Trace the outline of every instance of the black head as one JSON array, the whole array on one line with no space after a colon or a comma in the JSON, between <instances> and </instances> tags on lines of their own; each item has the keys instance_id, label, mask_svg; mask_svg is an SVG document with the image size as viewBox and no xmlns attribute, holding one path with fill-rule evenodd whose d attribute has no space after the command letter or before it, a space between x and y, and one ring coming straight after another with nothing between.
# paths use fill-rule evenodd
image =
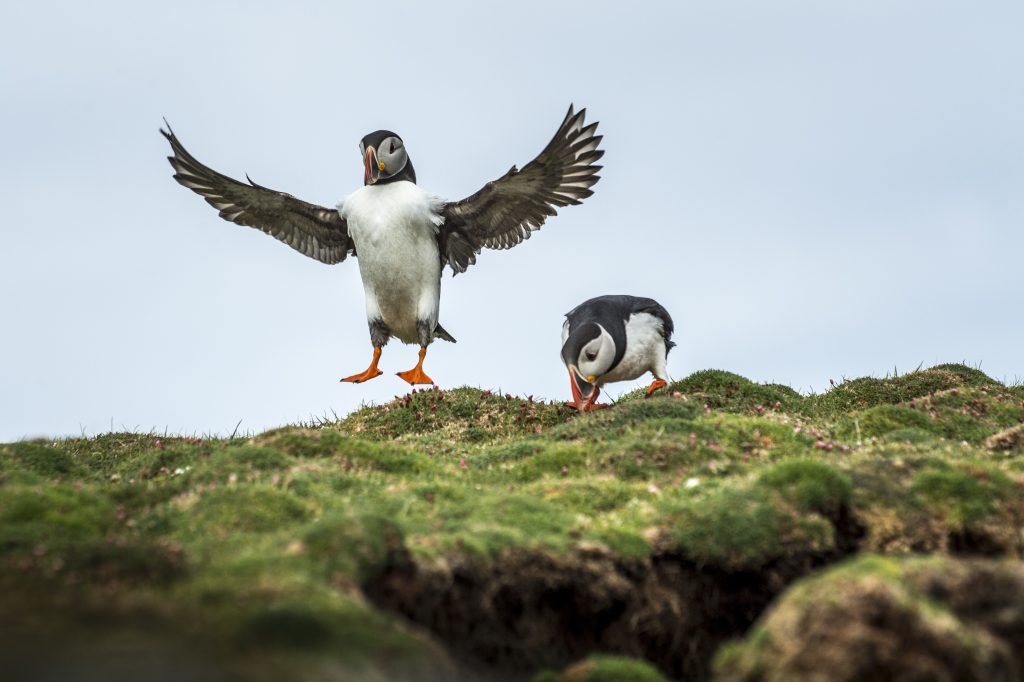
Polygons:
<instances>
[{"instance_id":1,"label":"black head","mask_svg":"<svg viewBox=\"0 0 1024 682\"><path fill-rule=\"evenodd\" d=\"M396 134L387 130L378 130L363 137L359 148L364 161L364 185L385 184L401 180L416 182L415 172L402 139Z\"/></svg>"},{"instance_id":2,"label":"black head","mask_svg":"<svg viewBox=\"0 0 1024 682\"><path fill-rule=\"evenodd\" d=\"M609 356L607 346L611 341L611 337L598 323L588 322L581 325L571 332L562 347L561 354L563 362L568 369L581 394L586 398L594 389L594 385L607 368ZM614 343L610 350L614 356Z\"/></svg>"}]
</instances>

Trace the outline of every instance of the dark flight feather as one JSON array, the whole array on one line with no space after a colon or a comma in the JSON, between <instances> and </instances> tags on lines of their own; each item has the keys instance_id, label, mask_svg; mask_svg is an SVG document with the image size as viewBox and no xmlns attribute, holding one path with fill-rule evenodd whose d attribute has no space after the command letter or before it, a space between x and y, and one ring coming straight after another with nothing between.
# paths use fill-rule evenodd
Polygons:
<instances>
[{"instance_id":1,"label":"dark flight feather","mask_svg":"<svg viewBox=\"0 0 1024 682\"><path fill-rule=\"evenodd\" d=\"M349 235L346 222L336 210L303 201L291 195L258 185L246 176L248 185L221 174L200 163L184 148L168 125L168 131L160 130L171 146L174 154L167 158L175 171L174 180L202 196L226 220L239 224L256 228L287 244L297 251L326 264L337 264L356 251Z\"/></svg>"},{"instance_id":2,"label":"dark flight feather","mask_svg":"<svg viewBox=\"0 0 1024 682\"><path fill-rule=\"evenodd\" d=\"M597 122L584 127L585 108L576 113L571 105L567 114L555 135L543 151L520 171L514 166L502 177L489 183L468 198L446 204L441 212L445 220L438 237L442 256L455 273L463 272L476 261L476 256L482 248L508 249L522 242L543 225L548 216L556 215L556 207L578 204L593 193L590 188L600 179L596 172L602 167L594 164L605 152L597 148L603 136L595 134Z\"/></svg>"}]
</instances>

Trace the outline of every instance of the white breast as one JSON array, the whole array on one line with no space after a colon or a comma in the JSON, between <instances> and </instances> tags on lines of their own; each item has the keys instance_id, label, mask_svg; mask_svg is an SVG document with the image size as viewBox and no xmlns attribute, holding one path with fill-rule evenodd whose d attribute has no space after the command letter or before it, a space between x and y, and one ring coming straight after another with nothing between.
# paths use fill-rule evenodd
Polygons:
<instances>
[{"instance_id":1,"label":"white breast","mask_svg":"<svg viewBox=\"0 0 1024 682\"><path fill-rule=\"evenodd\" d=\"M440 212L443 201L406 180L382 185L372 185L361 188L338 204L338 211L346 221L355 247L365 292L368 319L382 319L396 337L409 343L417 341L416 320L424 320L436 326L439 305L441 264L436 238L439 226L444 222Z\"/></svg>"},{"instance_id":2,"label":"white breast","mask_svg":"<svg viewBox=\"0 0 1024 682\"><path fill-rule=\"evenodd\" d=\"M619 364L601 378L602 383L631 380L635 379L650 371L658 378L665 378L665 368L667 351L662 333L663 323L659 318L648 313L633 313L626 324L626 351Z\"/></svg>"}]
</instances>

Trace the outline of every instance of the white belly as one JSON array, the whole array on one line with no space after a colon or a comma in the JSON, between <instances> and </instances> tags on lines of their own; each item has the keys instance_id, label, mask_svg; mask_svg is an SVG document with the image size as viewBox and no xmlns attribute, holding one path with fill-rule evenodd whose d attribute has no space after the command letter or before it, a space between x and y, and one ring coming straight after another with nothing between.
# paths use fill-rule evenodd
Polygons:
<instances>
[{"instance_id":1,"label":"white belly","mask_svg":"<svg viewBox=\"0 0 1024 682\"><path fill-rule=\"evenodd\" d=\"M380 319L388 326L394 336L408 343L418 343L417 321L426 321L432 330L438 318L441 266L436 236L441 220L437 214L438 200L409 182L402 181L385 185L364 187L339 204L339 210L348 223L349 231L354 243L366 298L367 320Z\"/></svg>"},{"instance_id":2,"label":"white belly","mask_svg":"<svg viewBox=\"0 0 1024 682\"><path fill-rule=\"evenodd\" d=\"M627 347L624 355L619 364L601 378L602 383L633 380L650 371L660 378L664 378L667 351L661 331L662 323L660 319L647 313L638 313L630 316L626 324Z\"/></svg>"}]
</instances>

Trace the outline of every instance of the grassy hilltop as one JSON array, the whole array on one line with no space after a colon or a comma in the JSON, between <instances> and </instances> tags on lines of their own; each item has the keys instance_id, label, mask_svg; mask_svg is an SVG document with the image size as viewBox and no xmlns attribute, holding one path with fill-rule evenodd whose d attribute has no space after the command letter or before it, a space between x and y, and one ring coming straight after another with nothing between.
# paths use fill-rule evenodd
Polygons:
<instances>
[{"instance_id":1,"label":"grassy hilltop","mask_svg":"<svg viewBox=\"0 0 1024 682\"><path fill-rule=\"evenodd\" d=\"M852 380L814 397L717 370L697 372L651 400L632 393L607 410L581 416L559 405L469 388L419 391L333 423L277 429L252 438L202 439L129 434L0 445L0 667L14 679L377 680L806 680L883 679L915 674L905 679L1024 680L1024 387L1006 386L964 365L943 365L893 378Z\"/></svg>"}]
</instances>

